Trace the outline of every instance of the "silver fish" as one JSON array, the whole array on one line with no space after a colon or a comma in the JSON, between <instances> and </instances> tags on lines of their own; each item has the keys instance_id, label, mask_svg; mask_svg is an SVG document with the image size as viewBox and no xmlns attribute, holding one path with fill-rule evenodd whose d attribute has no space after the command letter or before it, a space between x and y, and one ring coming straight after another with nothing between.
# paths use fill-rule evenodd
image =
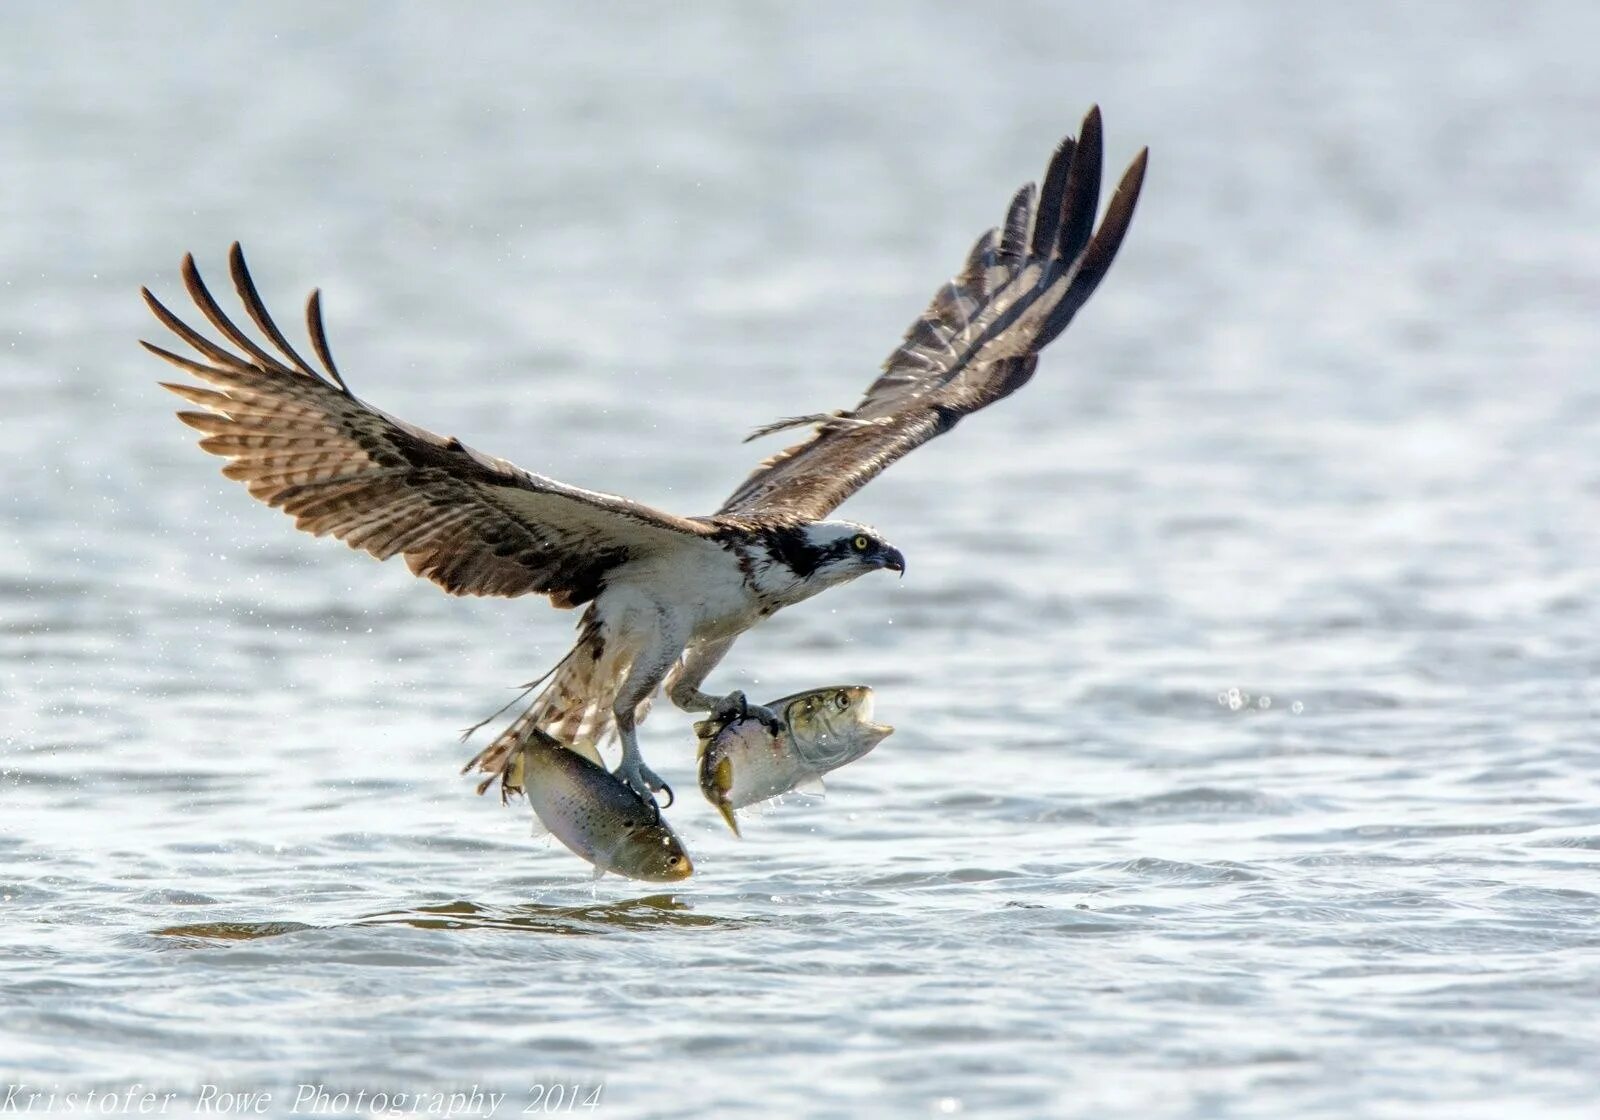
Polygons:
<instances>
[{"instance_id":1,"label":"silver fish","mask_svg":"<svg viewBox=\"0 0 1600 1120\"><path fill-rule=\"evenodd\" d=\"M665 882L682 880L693 874L692 862L680 841L658 812L616 776L538 730L522 747L520 767L514 765L508 776L523 788L538 820L565 846L596 867L596 878L607 871L632 879Z\"/></svg>"},{"instance_id":2,"label":"silver fish","mask_svg":"<svg viewBox=\"0 0 1600 1120\"><path fill-rule=\"evenodd\" d=\"M807 784L820 785L821 775L864 756L893 731L892 727L871 722L875 696L868 686L850 685L810 690L765 705L779 716L783 729L775 734L754 716L721 721L714 719L695 724L699 742L698 772L702 793L717 808L736 835L741 834L733 810L774 797Z\"/></svg>"}]
</instances>

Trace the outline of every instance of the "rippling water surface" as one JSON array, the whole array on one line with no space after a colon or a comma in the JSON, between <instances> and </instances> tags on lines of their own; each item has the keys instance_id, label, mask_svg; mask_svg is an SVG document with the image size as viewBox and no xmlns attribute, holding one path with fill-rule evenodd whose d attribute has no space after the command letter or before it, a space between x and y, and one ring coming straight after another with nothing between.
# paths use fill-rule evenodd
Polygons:
<instances>
[{"instance_id":1,"label":"rippling water surface","mask_svg":"<svg viewBox=\"0 0 1600 1120\"><path fill-rule=\"evenodd\" d=\"M1581 4L1302 8L877 6L849 13L776 9L39 5L5 9L0 134L0 1080L68 1091L146 1084L197 1110L199 1085L273 1093L283 1115L302 1081L369 1093L497 1087L517 1113L534 1083L602 1086L601 1115L1481 1116L1590 1114L1600 1090L1600 756L1596 756L1600 521L1600 18ZM836 778L826 801L796 798L750 820L742 843L693 795L671 814L699 869L677 890L602 880L461 777L458 733L563 653L573 620L534 601L455 601L256 506L193 447L134 339L158 336L134 293L141 282L175 297L183 250L215 274L238 237L282 317L320 283L340 364L364 398L535 470L693 513L711 510L762 450L737 440L769 418L847 405L978 232L1096 99L1116 167L1148 142L1152 175L1115 271L1024 392L910 459L847 505L908 553L906 579L864 578L747 635L714 683L765 698L840 680L871 683L896 736ZM646 757L692 795L690 719L661 707L643 729Z\"/></svg>"}]
</instances>

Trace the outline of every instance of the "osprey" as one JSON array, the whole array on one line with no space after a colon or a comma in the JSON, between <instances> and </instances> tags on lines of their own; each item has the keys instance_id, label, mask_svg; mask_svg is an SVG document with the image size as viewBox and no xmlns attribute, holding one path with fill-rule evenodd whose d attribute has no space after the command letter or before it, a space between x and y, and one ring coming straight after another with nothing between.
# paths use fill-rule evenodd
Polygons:
<instances>
[{"instance_id":1,"label":"osprey","mask_svg":"<svg viewBox=\"0 0 1600 1120\"><path fill-rule=\"evenodd\" d=\"M980 236L959 275L941 288L853 409L780 420L754 435L810 426L807 437L761 463L711 516L685 517L542 477L386 414L353 396L330 354L317 290L309 296L305 318L317 369L292 346L266 310L236 242L229 253L230 272L239 300L270 350L223 313L188 255L181 268L188 294L224 344L193 330L145 289L141 292L156 318L200 356L197 361L144 341L147 350L215 387L162 383L200 409L177 416L204 434L200 448L230 460L222 471L314 535L331 535L380 559L403 554L411 570L456 595L546 595L557 608L585 606L575 647L543 678L531 706L466 766L487 773L479 793L499 777L503 794L520 789L519 747L540 732L598 763L598 745L614 733L622 742L618 775L650 802L667 787L641 758L635 729L660 687L683 710L751 713L776 721L737 692L719 698L700 687L740 634L771 614L871 571L905 571L904 556L874 530L828 514L894 461L1030 380L1043 347L1058 336L1105 276L1129 227L1145 171L1147 149L1133 159L1095 229L1103 161L1100 113L1091 107L1077 136L1060 142L1040 186L1025 184L1012 198L1002 226Z\"/></svg>"}]
</instances>

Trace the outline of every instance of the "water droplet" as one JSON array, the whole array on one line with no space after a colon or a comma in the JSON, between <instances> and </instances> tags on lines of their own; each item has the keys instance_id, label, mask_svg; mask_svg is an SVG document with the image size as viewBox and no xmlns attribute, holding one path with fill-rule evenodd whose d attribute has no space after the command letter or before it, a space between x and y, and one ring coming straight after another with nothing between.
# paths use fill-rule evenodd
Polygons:
<instances>
[{"instance_id":1,"label":"water droplet","mask_svg":"<svg viewBox=\"0 0 1600 1120\"><path fill-rule=\"evenodd\" d=\"M1264 696L1259 697L1258 703L1258 707L1264 710L1270 708L1272 703L1270 696Z\"/></svg>"},{"instance_id":2,"label":"water droplet","mask_svg":"<svg viewBox=\"0 0 1600 1120\"><path fill-rule=\"evenodd\" d=\"M961 1112L963 1107L961 1100L953 1097L946 1097L938 1100L936 1108L941 1115L952 1115Z\"/></svg>"},{"instance_id":3,"label":"water droplet","mask_svg":"<svg viewBox=\"0 0 1600 1120\"><path fill-rule=\"evenodd\" d=\"M1299 714L1303 711L1303 704L1299 701L1292 702L1291 709L1292 713Z\"/></svg>"}]
</instances>

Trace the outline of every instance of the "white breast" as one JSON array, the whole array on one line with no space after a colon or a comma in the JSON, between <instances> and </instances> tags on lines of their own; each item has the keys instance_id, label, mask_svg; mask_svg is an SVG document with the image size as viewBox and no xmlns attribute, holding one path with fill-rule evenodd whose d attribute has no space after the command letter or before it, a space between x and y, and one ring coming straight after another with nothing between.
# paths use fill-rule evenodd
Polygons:
<instances>
[{"instance_id":1,"label":"white breast","mask_svg":"<svg viewBox=\"0 0 1600 1120\"><path fill-rule=\"evenodd\" d=\"M670 618L672 628L683 628L685 641L697 642L738 634L763 617L759 598L747 583L736 555L709 542L696 542L688 548L661 553L622 565L608 575L602 598L613 608L626 604L633 610L654 608Z\"/></svg>"}]
</instances>

